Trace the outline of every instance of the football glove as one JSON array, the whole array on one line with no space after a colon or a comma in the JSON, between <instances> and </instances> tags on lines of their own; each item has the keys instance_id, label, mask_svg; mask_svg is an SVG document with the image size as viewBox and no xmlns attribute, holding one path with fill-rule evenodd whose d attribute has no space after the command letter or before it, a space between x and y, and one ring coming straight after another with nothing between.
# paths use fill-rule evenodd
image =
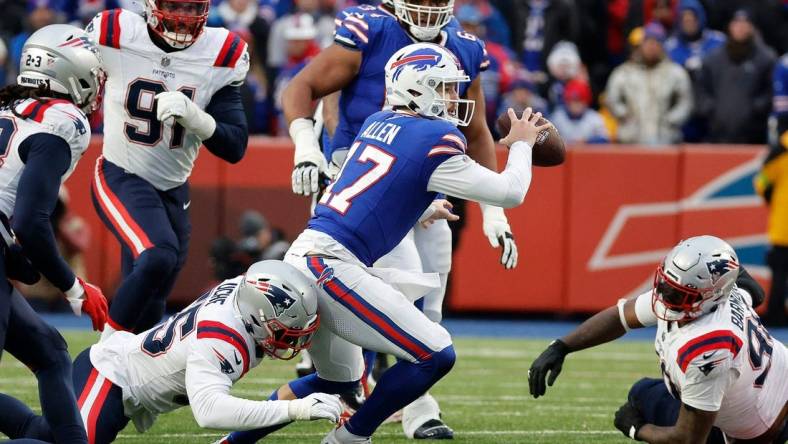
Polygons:
<instances>
[{"instance_id":1,"label":"football glove","mask_svg":"<svg viewBox=\"0 0 788 444\"><path fill-rule=\"evenodd\" d=\"M503 247L500 262L506 269L512 269L516 267L518 258L518 251L516 243L507 219L502 208L488 205L482 205L483 221L483 231L493 248Z\"/></svg>"},{"instance_id":2,"label":"football glove","mask_svg":"<svg viewBox=\"0 0 788 444\"><path fill-rule=\"evenodd\" d=\"M343 409L339 396L322 393L313 393L303 398L289 401L288 408L288 414L291 420L309 420L326 419L334 423L338 422Z\"/></svg>"},{"instance_id":3,"label":"football glove","mask_svg":"<svg viewBox=\"0 0 788 444\"><path fill-rule=\"evenodd\" d=\"M289 133L295 145L294 162L295 166L292 175L292 189L295 194L307 196L318 193L320 189L321 178L325 176L327 163L322 153L315 133L313 120L305 118L300 118L292 121L289 128Z\"/></svg>"},{"instance_id":4,"label":"football glove","mask_svg":"<svg viewBox=\"0 0 788 444\"><path fill-rule=\"evenodd\" d=\"M615 414L614 423L615 427L621 431L626 436L634 440L642 441L636 436L641 427L646 424L646 422L638 407L631 401L628 401L623 405L621 406Z\"/></svg>"},{"instance_id":5,"label":"football glove","mask_svg":"<svg viewBox=\"0 0 788 444\"><path fill-rule=\"evenodd\" d=\"M75 283L72 288L66 291L66 297L74 314L80 316L84 311L92 320L93 329L97 331L102 331L106 322L108 314L108 307L106 299L101 289L97 286L84 282L81 278L77 278Z\"/></svg>"},{"instance_id":6,"label":"football glove","mask_svg":"<svg viewBox=\"0 0 788 444\"><path fill-rule=\"evenodd\" d=\"M180 91L161 92L155 96L156 102L156 114L159 121L164 122L171 118L202 140L205 140L211 137L215 131L216 125L214 118L204 111L190 99Z\"/></svg>"},{"instance_id":7,"label":"football glove","mask_svg":"<svg viewBox=\"0 0 788 444\"><path fill-rule=\"evenodd\" d=\"M542 352L532 364L528 372L529 386L530 393L534 398L538 398L546 393L545 379L549 370L551 376L547 380L547 385L552 386L562 369L562 365L566 356L570 351L564 342L557 338L550 344L546 350Z\"/></svg>"}]
</instances>

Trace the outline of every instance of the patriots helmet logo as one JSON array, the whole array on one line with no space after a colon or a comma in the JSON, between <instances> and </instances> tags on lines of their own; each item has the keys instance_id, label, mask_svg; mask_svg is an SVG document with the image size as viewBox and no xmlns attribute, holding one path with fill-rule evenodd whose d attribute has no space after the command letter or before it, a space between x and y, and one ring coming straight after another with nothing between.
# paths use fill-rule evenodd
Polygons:
<instances>
[{"instance_id":1,"label":"patriots helmet logo","mask_svg":"<svg viewBox=\"0 0 788 444\"><path fill-rule=\"evenodd\" d=\"M440 53L431 48L420 48L391 63L390 69L393 70L392 79L396 81L406 67L416 71L424 71L438 64L442 57Z\"/></svg>"},{"instance_id":2,"label":"patriots helmet logo","mask_svg":"<svg viewBox=\"0 0 788 444\"><path fill-rule=\"evenodd\" d=\"M738 263L730 259L720 258L706 263L707 268L712 278L712 281L715 282L722 276L731 271L738 269L739 267Z\"/></svg>"},{"instance_id":3,"label":"patriots helmet logo","mask_svg":"<svg viewBox=\"0 0 788 444\"><path fill-rule=\"evenodd\" d=\"M278 317L295 304L296 300L285 292L284 290L267 282L261 281L247 280L247 282L262 291L270 303L274 310L276 317Z\"/></svg>"},{"instance_id":4,"label":"patriots helmet logo","mask_svg":"<svg viewBox=\"0 0 788 444\"><path fill-rule=\"evenodd\" d=\"M225 374L231 374L235 372L233 367L229 360L225 358L222 354L215 349L212 349L219 360L221 372Z\"/></svg>"}]
</instances>

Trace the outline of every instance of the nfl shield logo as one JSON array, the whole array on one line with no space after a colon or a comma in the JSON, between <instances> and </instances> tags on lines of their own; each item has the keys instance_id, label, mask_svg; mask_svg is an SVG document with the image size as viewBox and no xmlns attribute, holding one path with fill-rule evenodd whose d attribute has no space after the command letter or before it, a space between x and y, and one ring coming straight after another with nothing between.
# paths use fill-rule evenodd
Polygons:
<instances>
[{"instance_id":1,"label":"nfl shield logo","mask_svg":"<svg viewBox=\"0 0 788 444\"><path fill-rule=\"evenodd\" d=\"M169 66L170 62L170 58L165 56L166 57L162 57L161 64L164 68L165 67Z\"/></svg>"}]
</instances>

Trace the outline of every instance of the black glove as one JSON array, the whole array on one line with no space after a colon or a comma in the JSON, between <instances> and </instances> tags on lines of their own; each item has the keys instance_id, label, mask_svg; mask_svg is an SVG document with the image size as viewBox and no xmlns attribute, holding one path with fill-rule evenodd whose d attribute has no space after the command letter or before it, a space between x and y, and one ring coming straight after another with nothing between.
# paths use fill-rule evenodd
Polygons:
<instances>
[{"instance_id":1,"label":"black glove","mask_svg":"<svg viewBox=\"0 0 788 444\"><path fill-rule=\"evenodd\" d=\"M22 248L19 244L14 244L5 248L5 269L7 278L21 282L27 285L33 285L39 281L40 275L33 265L23 253Z\"/></svg>"},{"instance_id":2,"label":"black glove","mask_svg":"<svg viewBox=\"0 0 788 444\"><path fill-rule=\"evenodd\" d=\"M532 364L529 370L529 385L530 393L536 398L545 394L546 390L545 379L549 370L551 375L547 381L547 385L552 386L558 375L560 374L565 357L570 351L566 344L559 339L555 339L540 355Z\"/></svg>"},{"instance_id":3,"label":"black glove","mask_svg":"<svg viewBox=\"0 0 788 444\"><path fill-rule=\"evenodd\" d=\"M614 422L615 427L621 431L627 437L639 441L642 439L637 438L637 434L641 427L647 423L636 404L631 401L628 401L619 408L615 415Z\"/></svg>"}]
</instances>

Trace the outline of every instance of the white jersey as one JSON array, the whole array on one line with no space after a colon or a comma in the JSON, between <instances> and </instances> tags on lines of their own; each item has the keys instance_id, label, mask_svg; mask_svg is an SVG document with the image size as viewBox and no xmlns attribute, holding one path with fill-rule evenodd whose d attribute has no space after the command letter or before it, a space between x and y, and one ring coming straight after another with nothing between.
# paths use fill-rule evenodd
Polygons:
<instances>
[{"instance_id":1,"label":"white jersey","mask_svg":"<svg viewBox=\"0 0 788 444\"><path fill-rule=\"evenodd\" d=\"M0 211L9 219L12 215L16 200L18 183L25 165L19 154L20 145L29 137L39 133L52 134L65 140L71 149L71 164L61 180L66 180L73 171L82 155L87 150L90 138L90 126L85 114L72 103L65 100L50 100L43 102L27 99L14 104L15 112L27 118L21 118L15 115L10 108L0 109Z\"/></svg>"},{"instance_id":2,"label":"white jersey","mask_svg":"<svg viewBox=\"0 0 788 444\"><path fill-rule=\"evenodd\" d=\"M167 91L181 91L202 109L206 108L214 94L224 86L242 84L250 67L246 43L237 35L223 28L206 27L194 44L185 49L167 53L155 45L149 36L147 23L143 17L128 10L116 9L99 13L85 29L98 42L107 75L104 102L104 136L103 155L107 160L146 180L159 190L168 190L185 183L190 175L202 141L171 119L164 124L156 119L154 95Z\"/></svg>"},{"instance_id":3,"label":"white jersey","mask_svg":"<svg viewBox=\"0 0 788 444\"><path fill-rule=\"evenodd\" d=\"M225 281L168 320L139 335L118 331L104 341L92 346L90 353L91 362L100 374L122 389L125 412L141 433L149 428L158 414L168 412L189 404L199 424L206 427L232 429L248 429L277 424L289 421L287 401L251 401L229 396L230 387L250 370L261 362L262 354L236 314L235 299L242 276Z\"/></svg>"},{"instance_id":4,"label":"white jersey","mask_svg":"<svg viewBox=\"0 0 788 444\"><path fill-rule=\"evenodd\" d=\"M788 352L781 342L772 339L753 309L750 294L736 287L730 297L713 311L680 327L676 322L658 320L655 344L665 382L672 394L686 405L705 411L718 411L715 425L731 438L750 439L762 435L773 425L788 400ZM638 297L638 305L651 304L651 292Z\"/></svg>"}]
</instances>

